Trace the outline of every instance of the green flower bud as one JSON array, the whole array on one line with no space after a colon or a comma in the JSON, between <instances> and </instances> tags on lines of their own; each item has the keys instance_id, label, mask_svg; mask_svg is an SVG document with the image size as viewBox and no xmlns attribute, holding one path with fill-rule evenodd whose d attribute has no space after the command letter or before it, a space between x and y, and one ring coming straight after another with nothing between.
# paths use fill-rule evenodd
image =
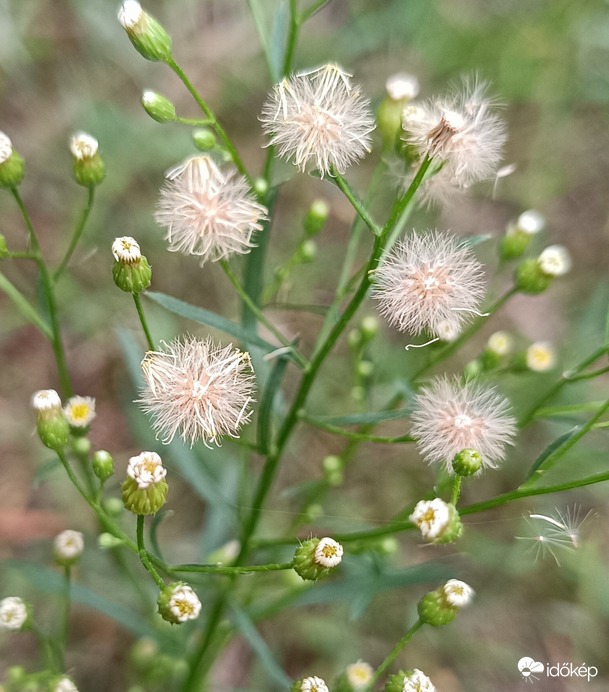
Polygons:
<instances>
[{"instance_id":1,"label":"green flower bud","mask_svg":"<svg viewBox=\"0 0 609 692\"><path fill-rule=\"evenodd\" d=\"M527 259L518 265L515 274L515 282L518 289L526 293L533 294L537 294L541 293L547 289L553 280L553 276L547 274L543 272L536 259Z\"/></svg>"},{"instance_id":2,"label":"green flower bud","mask_svg":"<svg viewBox=\"0 0 609 692\"><path fill-rule=\"evenodd\" d=\"M317 252L317 247L314 241L310 240L306 240L301 243L298 249L298 258L301 263L305 263L312 262Z\"/></svg>"},{"instance_id":3,"label":"green flower bud","mask_svg":"<svg viewBox=\"0 0 609 692\"><path fill-rule=\"evenodd\" d=\"M15 187L20 184L24 176L24 162L20 155L14 150L10 138L4 133L0 131L0 187L9 188Z\"/></svg>"},{"instance_id":4,"label":"green flower bud","mask_svg":"<svg viewBox=\"0 0 609 692\"><path fill-rule=\"evenodd\" d=\"M9 685L18 683L23 680L24 680L27 674L25 669L21 666L12 666L7 669L6 673L7 677L6 680Z\"/></svg>"},{"instance_id":5,"label":"green flower bud","mask_svg":"<svg viewBox=\"0 0 609 692\"><path fill-rule=\"evenodd\" d=\"M377 335L379 328L379 323L376 317L372 316L367 316L362 319L360 327L362 337L365 342L369 342Z\"/></svg>"},{"instance_id":6,"label":"green flower bud","mask_svg":"<svg viewBox=\"0 0 609 692\"><path fill-rule=\"evenodd\" d=\"M92 465L94 473L103 483L111 477L114 471L114 465L112 456L106 450L99 450L94 453Z\"/></svg>"},{"instance_id":7,"label":"green flower bud","mask_svg":"<svg viewBox=\"0 0 609 692\"><path fill-rule=\"evenodd\" d=\"M434 626L441 626L449 623L454 619L461 608L469 605L474 595L473 589L463 582L452 578L440 588L426 594L418 604L418 614L422 622Z\"/></svg>"},{"instance_id":8,"label":"green flower bud","mask_svg":"<svg viewBox=\"0 0 609 692\"><path fill-rule=\"evenodd\" d=\"M496 352L486 348L480 356L479 361L482 370L488 371L496 368L500 365L501 361L501 355Z\"/></svg>"},{"instance_id":9,"label":"green flower bud","mask_svg":"<svg viewBox=\"0 0 609 692\"><path fill-rule=\"evenodd\" d=\"M71 137L70 144L70 149L72 153L73 161L73 171L76 182L81 185L87 187L93 187L99 185L103 180L105 176L105 166L98 151L98 142L93 136L80 132Z\"/></svg>"},{"instance_id":10,"label":"green flower bud","mask_svg":"<svg viewBox=\"0 0 609 692\"><path fill-rule=\"evenodd\" d=\"M528 246L531 240L531 235L518 229L514 229L513 232L509 233L502 237L499 248L500 252L500 257L505 260L510 260L521 256Z\"/></svg>"},{"instance_id":11,"label":"green flower bud","mask_svg":"<svg viewBox=\"0 0 609 692\"><path fill-rule=\"evenodd\" d=\"M56 536L53 543L53 549L55 562L59 565L66 567L71 566L79 562L81 556L84 548L83 536L81 532L70 530L65 530Z\"/></svg>"},{"instance_id":12,"label":"green flower bud","mask_svg":"<svg viewBox=\"0 0 609 692\"><path fill-rule=\"evenodd\" d=\"M70 434L70 426L64 414L61 404L61 399L55 390L42 390L33 394L32 401L32 405L37 414L37 427L38 433L43 444L54 451L62 450L68 442Z\"/></svg>"},{"instance_id":13,"label":"green flower bud","mask_svg":"<svg viewBox=\"0 0 609 692\"><path fill-rule=\"evenodd\" d=\"M303 225L306 237L311 238L320 232L327 220L329 213L329 206L324 200L318 199L312 203L307 212L303 221Z\"/></svg>"},{"instance_id":14,"label":"green flower bud","mask_svg":"<svg viewBox=\"0 0 609 692\"><path fill-rule=\"evenodd\" d=\"M122 498L126 509L138 515L146 515L155 514L165 503L168 490L168 486L165 480L166 471L158 454L154 452L142 452L141 454L130 459L127 470L127 477L122 486Z\"/></svg>"},{"instance_id":15,"label":"green flower bud","mask_svg":"<svg viewBox=\"0 0 609 692\"><path fill-rule=\"evenodd\" d=\"M199 150L204 152L215 149L217 144L216 137L212 130L205 128L194 130L192 136L195 147Z\"/></svg>"},{"instance_id":16,"label":"green flower bud","mask_svg":"<svg viewBox=\"0 0 609 692\"><path fill-rule=\"evenodd\" d=\"M120 547L124 545L125 543L123 539L106 532L103 533L98 536L98 544L101 549L112 549Z\"/></svg>"},{"instance_id":17,"label":"green flower bud","mask_svg":"<svg viewBox=\"0 0 609 692\"><path fill-rule=\"evenodd\" d=\"M349 332L348 337L348 343L349 347L353 350L357 350L362 344L362 332L358 329L354 329Z\"/></svg>"},{"instance_id":18,"label":"green flower bud","mask_svg":"<svg viewBox=\"0 0 609 692\"><path fill-rule=\"evenodd\" d=\"M343 480L343 470L342 472L343 464L339 456L328 456L323 459L322 466L324 479L330 486L338 486L342 484Z\"/></svg>"},{"instance_id":19,"label":"green flower bud","mask_svg":"<svg viewBox=\"0 0 609 692\"><path fill-rule=\"evenodd\" d=\"M452 468L455 474L463 477L467 477L473 475L479 471L482 465L482 455L474 449L465 449L456 454L452 462Z\"/></svg>"},{"instance_id":20,"label":"green flower bud","mask_svg":"<svg viewBox=\"0 0 609 692\"><path fill-rule=\"evenodd\" d=\"M147 90L143 92L142 101L142 105L150 117L157 122L161 123L174 122L176 119L176 111L174 105L165 97L151 90Z\"/></svg>"},{"instance_id":21,"label":"green flower bud","mask_svg":"<svg viewBox=\"0 0 609 692\"><path fill-rule=\"evenodd\" d=\"M384 150L392 150L399 144L402 131L402 113L405 105L399 101L395 101L388 96L386 96L381 103L377 112L377 125L382 137L383 147Z\"/></svg>"},{"instance_id":22,"label":"green flower bud","mask_svg":"<svg viewBox=\"0 0 609 692\"><path fill-rule=\"evenodd\" d=\"M357 374L361 377L365 379L371 377L374 371L374 362L363 360L358 363L357 368Z\"/></svg>"},{"instance_id":23,"label":"green flower bud","mask_svg":"<svg viewBox=\"0 0 609 692\"><path fill-rule=\"evenodd\" d=\"M477 360L473 360L466 364L464 368L463 373L464 377L468 380L476 378L482 371L481 363Z\"/></svg>"},{"instance_id":24,"label":"green flower bud","mask_svg":"<svg viewBox=\"0 0 609 692\"><path fill-rule=\"evenodd\" d=\"M309 580L316 580L328 574L331 568L335 567L341 562L343 553L343 547L338 543L332 539L327 537L322 539L314 538L304 541L296 550L293 561L293 568L300 577Z\"/></svg>"},{"instance_id":25,"label":"green flower bud","mask_svg":"<svg viewBox=\"0 0 609 692\"><path fill-rule=\"evenodd\" d=\"M171 49L172 45L170 37L158 21L144 11L136 0L125 0L118 14L118 18L120 23L126 31L131 42L138 52L146 59L152 61L169 62L172 56Z\"/></svg>"},{"instance_id":26,"label":"green flower bud","mask_svg":"<svg viewBox=\"0 0 609 692\"><path fill-rule=\"evenodd\" d=\"M141 255L139 244L131 237L116 238L112 246L112 250L115 260L112 272L115 284L122 290L134 294L139 294L151 284L151 268L145 256Z\"/></svg>"},{"instance_id":27,"label":"green flower bud","mask_svg":"<svg viewBox=\"0 0 609 692\"><path fill-rule=\"evenodd\" d=\"M121 515L124 509L124 505L121 499L115 497L111 497L103 500L103 507L106 512L112 517L117 517Z\"/></svg>"},{"instance_id":28,"label":"green flower bud","mask_svg":"<svg viewBox=\"0 0 609 692\"><path fill-rule=\"evenodd\" d=\"M407 675L407 671L400 670L396 673L390 676L385 685L384 692L403 692L404 682Z\"/></svg>"},{"instance_id":29,"label":"green flower bud","mask_svg":"<svg viewBox=\"0 0 609 692\"><path fill-rule=\"evenodd\" d=\"M159 654L159 648L156 642L151 638L141 638L132 647L129 653L129 660L140 672L144 672L150 668Z\"/></svg>"},{"instance_id":30,"label":"green flower bud","mask_svg":"<svg viewBox=\"0 0 609 692\"><path fill-rule=\"evenodd\" d=\"M201 608L201 603L196 594L190 586L183 582L174 582L165 587L161 592L158 599L158 612L164 620L173 624L180 624L189 620L198 618Z\"/></svg>"},{"instance_id":31,"label":"green flower bud","mask_svg":"<svg viewBox=\"0 0 609 692\"><path fill-rule=\"evenodd\" d=\"M73 452L78 456L82 458L87 458L91 448L91 443L89 439L82 436L72 437L71 445Z\"/></svg>"},{"instance_id":32,"label":"green flower bud","mask_svg":"<svg viewBox=\"0 0 609 692\"><path fill-rule=\"evenodd\" d=\"M9 253L5 237L1 234L0 235L0 260L4 259L8 257Z\"/></svg>"},{"instance_id":33,"label":"green flower bud","mask_svg":"<svg viewBox=\"0 0 609 692\"><path fill-rule=\"evenodd\" d=\"M364 400L366 395L366 390L361 386L353 386L350 393L352 399L357 402L360 402Z\"/></svg>"}]
</instances>

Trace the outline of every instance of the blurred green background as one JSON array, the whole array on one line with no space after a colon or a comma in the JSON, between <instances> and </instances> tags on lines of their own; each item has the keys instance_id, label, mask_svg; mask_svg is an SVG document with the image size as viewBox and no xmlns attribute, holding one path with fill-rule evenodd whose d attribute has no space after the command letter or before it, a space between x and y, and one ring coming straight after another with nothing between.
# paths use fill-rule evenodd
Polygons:
<instances>
[{"instance_id":1,"label":"blurred green background","mask_svg":"<svg viewBox=\"0 0 609 692\"><path fill-rule=\"evenodd\" d=\"M194 152L189 126L153 123L140 106L141 91L150 87L172 100L183 117L199 117L195 105L168 67L144 61L133 49L116 19L117 3L99 0L0 0L0 126L27 162L21 190L50 264L61 258L87 194L72 181L68 138L77 129L97 136L107 171L84 237L57 291L69 363L77 393L97 398L97 416L90 434L94 447L111 450L117 466L116 494L128 457L151 444L167 457L172 477L168 508L176 511L159 528L160 542L171 562L202 560L233 536L240 516L247 509L260 458L247 463L238 448L228 443L218 450L159 449L136 405L132 374L145 346L130 299L112 284L110 246L115 236L134 235L153 267L153 288L238 320L239 305L220 269L168 251L152 215L165 170ZM605 0L334 0L303 27L293 65L300 70L331 61L340 63L378 106L387 76L403 71L418 75L424 97L440 92L463 74L479 73L503 102L510 135L504 163L516 163L516 173L442 210L417 210L412 226L450 228L461 235L501 234L507 222L531 206L545 214L549 228L536 245L563 243L574 257L574 270L541 297L515 297L446 368L454 371L478 353L493 330L508 329L525 345L538 339L555 343L565 369L601 344L609 295L607 236L609 153L609 3ZM386 558L374 551L347 558L340 579L303 593L292 608L258 627L276 661L292 678L314 673L328 679L359 657L377 665L414 620L417 598L447 575L471 582L479 598L451 627L420 632L400 660L406 666L421 668L445 692L525 689L515 665L520 658L598 666L595 681L538 680L532 690L605 690L609 688L607 485L583 491L525 501L466 519L466 536L456 546L420 548L415 535L400 535L397 552ZM136 560L126 555L127 567L144 592L139 602L110 554L97 549L94 519L33 434L34 418L29 402L34 390L58 386L50 345L0 297L0 555L5 561L0 578L0 595L22 595L33 602L38 620L48 629L57 624L59 599L51 565L51 539L62 527L84 530L87 542L72 619L68 661L81 690L172 689L173 682L148 680L126 652L140 636L152 637L171 659L163 662L172 678L189 630L171 633L150 616L154 591ZM144 5L173 35L175 57L216 113L254 174L263 170L264 142L257 118L270 85L264 53L246 0L152 0ZM361 444L345 475L344 484L325 493L315 531L340 532L378 526L432 488L433 474L410 447ZM269 244L266 281L296 247L303 215L313 198L324 197L332 210L314 263L298 268L279 296L286 302L329 304L348 237L353 211L333 186L279 164L276 169L285 177ZM265 536L279 535L322 476L322 458L343 451L345 441L301 425L289 449L262 523ZM474 502L515 488L545 445L574 424L569 420L536 424L524 433L502 469L466 484L462 501ZM525 514L576 505L591 511L578 551L538 559L527 550ZM251 634L237 637L218 660L210 690L281 690ZM365 406L376 411L425 355L403 352L403 339L383 325L368 354L377 367ZM345 341L338 345L313 392L307 409L317 414L358 413L362 405L350 398L352 366ZM547 482L584 476L607 468L607 434L598 430L566 456ZM317 314L274 310L268 316L308 354L322 321ZM0 676L11 664L37 670L33 637L0 633ZM501 385L519 412L559 374L509 376ZM186 331L204 336L206 328L182 321L147 300L146 307L156 340ZM22 249L25 229L13 199L4 191L0 196L0 229L11 249ZM273 593L292 588L281 575L240 581L243 598L262 609ZM2 271L30 296L35 296L35 268L22 261L2 262ZM564 390L563 403L606 399L606 377ZM494 277L496 239L476 249L488 266L492 293L509 285L509 272ZM378 136L373 154L346 176L362 195L380 151ZM261 30L269 37L280 0L254 2ZM374 202L375 216L384 220L395 179L388 175L385 192ZM199 594L210 603L217 581L201 579ZM404 434L404 420L378 427L379 434ZM413 575L410 589L403 568L432 561L431 567ZM285 391L288 398L297 381L297 371L288 368ZM369 302L357 319L374 311Z\"/></svg>"}]
</instances>

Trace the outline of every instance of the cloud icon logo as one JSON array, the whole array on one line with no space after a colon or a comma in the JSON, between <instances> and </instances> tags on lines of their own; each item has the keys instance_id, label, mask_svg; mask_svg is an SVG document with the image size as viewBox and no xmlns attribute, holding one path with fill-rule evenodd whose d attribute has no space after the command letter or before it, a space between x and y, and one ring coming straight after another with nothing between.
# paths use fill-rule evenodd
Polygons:
<instances>
[{"instance_id":1,"label":"cloud icon logo","mask_svg":"<svg viewBox=\"0 0 609 692\"><path fill-rule=\"evenodd\" d=\"M529 657L524 657L519 660L517 665L520 672L523 678L528 679L533 678L537 678L536 673L541 673L544 671L544 667L543 663L535 661L535 660Z\"/></svg>"}]
</instances>

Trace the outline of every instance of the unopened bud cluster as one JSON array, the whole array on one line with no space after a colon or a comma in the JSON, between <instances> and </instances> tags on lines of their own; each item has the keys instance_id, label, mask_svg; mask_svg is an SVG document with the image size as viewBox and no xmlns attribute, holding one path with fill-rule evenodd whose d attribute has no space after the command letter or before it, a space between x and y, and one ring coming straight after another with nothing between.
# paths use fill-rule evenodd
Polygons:
<instances>
[{"instance_id":1,"label":"unopened bud cluster","mask_svg":"<svg viewBox=\"0 0 609 692\"><path fill-rule=\"evenodd\" d=\"M141 55L148 60L152 61L169 62L172 58L171 50L172 46L171 39L159 22L143 10L139 2L135 0L125 0L118 14L119 21L125 30L132 44Z\"/></svg>"},{"instance_id":2,"label":"unopened bud cluster","mask_svg":"<svg viewBox=\"0 0 609 692\"><path fill-rule=\"evenodd\" d=\"M315 538L309 539L303 542L298 548L295 553L293 561L293 568L302 579L311 580L316 580L327 575L331 569L335 567L341 562L343 554L343 546L331 538L326 537L321 539Z\"/></svg>"},{"instance_id":3,"label":"unopened bud cluster","mask_svg":"<svg viewBox=\"0 0 609 692\"><path fill-rule=\"evenodd\" d=\"M556 277L566 274L570 269L572 264L570 254L563 246L553 245L544 249L537 259L531 258L523 261L516 269L515 279L517 288L526 293L537 294L545 291Z\"/></svg>"},{"instance_id":4,"label":"unopened bud cluster","mask_svg":"<svg viewBox=\"0 0 609 692\"><path fill-rule=\"evenodd\" d=\"M168 490L168 485L165 479L167 473L158 454L154 452L142 452L140 455L130 458L127 470L127 477L122 486L122 496L124 505L126 509L138 515L148 515L157 513L165 502Z\"/></svg>"},{"instance_id":5,"label":"unopened bud cluster","mask_svg":"<svg viewBox=\"0 0 609 692\"><path fill-rule=\"evenodd\" d=\"M21 182L24 176L24 162L22 158L14 149L11 140L5 133L0 131L0 187L11 188L18 186Z\"/></svg>"},{"instance_id":6,"label":"unopened bud cluster","mask_svg":"<svg viewBox=\"0 0 609 692\"><path fill-rule=\"evenodd\" d=\"M426 594L418 604L418 613L421 621L432 626L440 626L448 624L455 618L460 609L468 605L474 597L474 591L470 586L463 582L452 578L440 588Z\"/></svg>"}]
</instances>

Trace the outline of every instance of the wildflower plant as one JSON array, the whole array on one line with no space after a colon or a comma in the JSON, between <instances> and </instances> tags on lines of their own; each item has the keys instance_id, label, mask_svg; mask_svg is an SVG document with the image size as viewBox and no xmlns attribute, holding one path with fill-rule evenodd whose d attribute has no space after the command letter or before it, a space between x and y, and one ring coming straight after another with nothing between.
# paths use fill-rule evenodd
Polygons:
<instances>
[{"instance_id":1,"label":"wildflower plant","mask_svg":"<svg viewBox=\"0 0 609 692\"><path fill-rule=\"evenodd\" d=\"M440 562L473 528L468 517L533 497L609 481L607 471L582 477L568 468L567 453L592 431L608 427L609 400L563 404L560 398L573 384L606 374L607 337L564 373L557 373L558 349L541 334L529 334L524 351L515 347L522 339L501 309L517 295L533 300L578 267L565 247L553 244L540 251L553 232L539 211L515 212L502 237L466 237L422 223L429 200L441 200L450 219L451 201L470 192L475 184L500 178L508 128L489 85L476 77L465 77L442 96L418 99L426 84L410 73L397 73L379 85L330 60L322 66L301 64L296 49L300 33L328 1L282 3L287 32L269 53L269 87L259 112L244 111L262 148L245 156L216 111L213 95L202 94L179 64L169 31L136 0L123 0L114 30L125 32L137 72L137 55L168 67L200 111L195 119L181 114L187 106L146 88L140 116L156 128L194 127L192 152L176 151L169 173L159 162L154 171L160 190L147 234L133 239L129 217L87 261L99 263L130 328L118 333L135 389L125 406L135 442L129 447L114 429L108 401L82 386L87 363L63 325L65 293L59 287L74 267L99 186L116 174L105 163L104 139L77 131L65 149L75 182L87 191L81 216L53 263L41 249L37 219L20 193L29 168L8 134L0 133L0 205L15 204L27 231L22 243L0 237L0 259L18 268L20 259L33 262L37 277L31 292L24 289L28 272L14 282L0 273L0 287L19 314L48 340L56 367L35 392L16 393L33 408L31 424L51 458L45 474L59 469L95 520L60 533L47 548L61 574L47 575L63 611L57 625L47 624L20 594L0 593L0 629L17 633L31 628L41 645L41 664L35 672L12 666L3 689L81 690L89 678L70 658L73 581L89 568L84 556L107 566L129 594L129 606L92 595L83 585L78 597L147 637L135 644L131 661L141 678L130 689L212 690L229 643L241 635L269 680L259 686L305 692L347 691L434 691L434 670L427 677L403 651L420 629L483 617L489 585L473 568L473 579L459 580L469 558L465 547L461 563ZM295 624L275 653L261 625L290 607L289 624L298 622L296 606L329 601L344 589L358 618L379 591L400 588L400 609L413 620L383 649L363 650L351 658L332 650L317 658L285 655ZM534 514L528 516L536 536L524 538L541 552L580 547L579 521L571 513ZM375 515L368 503L384 462L380 449L392 444L407 450L391 473L391 490L403 497L400 508L382 498ZM316 189L303 215L294 203L284 215L278 159L286 159L297 182L314 176ZM520 432L544 417L579 417L578 425L540 449ZM336 268L317 247L317 236L344 219L346 208L353 220ZM352 527L344 528L340 492L348 499L364 455L370 486L358 498ZM290 301L291 282L323 274L322 305ZM222 298L229 284L241 315L235 319L235 304L223 315L191 276L204 277ZM188 525L203 525L201 541L188 532L158 530L163 520L180 517ZM156 250L163 242L188 279L174 281ZM310 312L321 321L313 336L305 319L293 330L282 314ZM525 378L554 382L532 399L525 391ZM272 258L294 240L288 230L299 229L297 242L271 270ZM565 472L561 483L540 482L559 463ZM365 159L373 169L366 192L357 191L370 170L351 171ZM390 354L391 379L380 351L390 341L400 347ZM375 428L385 423L401 426L392 437ZM333 357L342 347L350 359L350 370ZM194 512L188 486L205 500ZM312 271L320 257L332 271ZM391 169L402 171L397 186L390 181ZM142 247L154 254L154 275ZM493 486L491 468L506 487ZM155 289L176 285L176 296ZM429 553L412 553L422 541ZM492 321L481 342L477 334Z\"/></svg>"}]
</instances>

